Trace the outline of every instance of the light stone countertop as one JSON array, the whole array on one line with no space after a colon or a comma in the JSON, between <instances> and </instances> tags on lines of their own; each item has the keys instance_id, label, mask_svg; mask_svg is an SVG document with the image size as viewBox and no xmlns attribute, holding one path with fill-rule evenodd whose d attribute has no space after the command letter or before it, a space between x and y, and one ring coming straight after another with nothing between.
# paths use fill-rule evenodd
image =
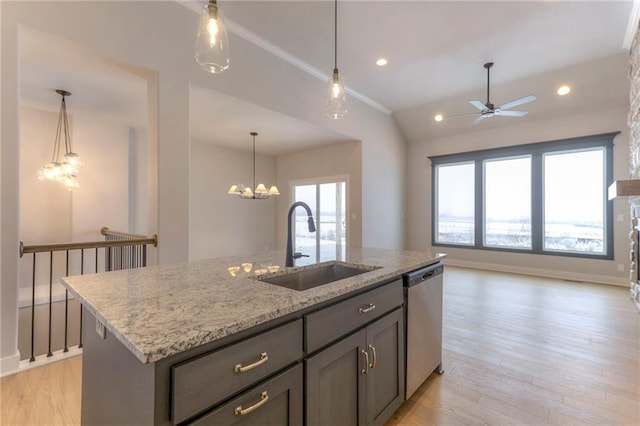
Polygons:
<instances>
[{"instance_id":1,"label":"light stone countertop","mask_svg":"<svg viewBox=\"0 0 640 426\"><path fill-rule=\"evenodd\" d=\"M284 271L284 251L274 251L254 255L230 257L62 278L63 284L123 344L143 363L151 363L311 306L361 289L443 259L446 255L438 253L364 248L348 248L343 262L381 267L359 275L303 291L292 290L256 280L256 273L277 269ZM243 265L251 268L251 272L245 272Z\"/></svg>"}]
</instances>

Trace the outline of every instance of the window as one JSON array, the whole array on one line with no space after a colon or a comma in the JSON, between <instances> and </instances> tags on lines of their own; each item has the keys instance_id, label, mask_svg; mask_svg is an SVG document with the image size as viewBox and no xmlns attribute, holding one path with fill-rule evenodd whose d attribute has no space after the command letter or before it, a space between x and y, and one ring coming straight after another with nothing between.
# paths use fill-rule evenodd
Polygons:
<instances>
[{"instance_id":1,"label":"window","mask_svg":"<svg viewBox=\"0 0 640 426\"><path fill-rule=\"evenodd\" d=\"M432 165L433 244L493 250L501 250L583 257L613 258L613 234L612 203L607 201L606 189L613 179L613 139L617 133L607 134L434 157L430 157Z\"/></svg>"},{"instance_id":2,"label":"window","mask_svg":"<svg viewBox=\"0 0 640 426\"><path fill-rule=\"evenodd\" d=\"M437 192L442 195L437 199L436 208L436 224L437 233L436 240L440 243L449 243L470 245L474 244L474 163L463 163L459 164L443 165L436 169L436 180Z\"/></svg>"},{"instance_id":3,"label":"window","mask_svg":"<svg viewBox=\"0 0 640 426\"><path fill-rule=\"evenodd\" d=\"M307 203L313 212L317 232L312 233L308 232L307 213L301 208L297 208L294 214L294 244L295 250L309 256L309 261L313 263L317 261L336 260L344 260L347 241L347 217L346 178L323 178L312 182L308 181L293 184L293 202L300 201ZM298 262L298 264L310 262Z\"/></svg>"},{"instance_id":4,"label":"window","mask_svg":"<svg viewBox=\"0 0 640 426\"><path fill-rule=\"evenodd\" d=\"M522 248L530 249L532 244L531 231L531 156L524 157L489 160L484 161L484 246L491 247Z\"/></svg>"},{"instance_id":5,"label":"window","mask_svg":"<svg viewBox=\"0 0 640 426\"><path fill-rule=\"evenodd\" d=\"M605 216L606 202L602 195L605 191L604 168L605 151L603 147L591 150L572 152L551 153L544 155L544 249L553 251L605 253Z\"/></svg>"}]
</instances>

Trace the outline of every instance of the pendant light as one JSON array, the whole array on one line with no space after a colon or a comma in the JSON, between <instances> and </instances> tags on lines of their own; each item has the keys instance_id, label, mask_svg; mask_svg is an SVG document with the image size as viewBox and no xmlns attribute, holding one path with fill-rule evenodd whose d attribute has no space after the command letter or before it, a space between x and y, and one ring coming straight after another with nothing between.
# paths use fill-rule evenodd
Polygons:
<instances>
[{"instance_id":1,"label":"pendant light","mask_svg":"<svg viewBox=\"0 0 640 426\"><path fill-rule=\"evenodd\" d=\"M332 75L329 80L329 94L327 102L327 113L330 118L339 119L345 116L347 112L346 105L346 96L343 82L340 78L337 66L337 0L334 0L334 67Z\"/></svg>"},{"instance_id":2,"label":"pendant light","mask_svg":"<svg viewBox=\"0 0 640 426\"><path fill-rule=\"evenodd\" d=\"M261 183L256 186L255 173L255 137L259 134L255 132L250 133L253 139L253 189L242 184L232 185L227 194L233 195L237 195L244 199L267 199L280 194L276 186L275 185L271 186L269 190L266 189L265 185Z\"/></svg>"},{"instance_id":3,"label":"pendant light","mask_svg":"<svg viewBox=\"0 0 640 426\"><path fill-rule=\"evenodd\" d=\"M77 177L81 163L80 159L78 154L73 152L71 146L71 137L69 129L65 97L70 96L70 92L63 90L55 90L62 97L53 151L52 161L44 166L38 171L37 176L40 181L48 181L59 182L70 191L79 188ZM61 148L61 138L64 134L64 143L65 153L62 161L60 160Z\"/></svg>"},{"instance_id":4,"label":"pendant light","mask_svg":"<svg viewBox=\"0 0 640 426\"><path fill-rule=\"evenodd\" d=\"M226 27L223 18L223 12L217 7L217 0L209 0L207 4L203 7L199 22L195 50L195 58L205 71L212 73L221 73L230 67L230 61L228 39Z\"/></svg>"}]
</instances>

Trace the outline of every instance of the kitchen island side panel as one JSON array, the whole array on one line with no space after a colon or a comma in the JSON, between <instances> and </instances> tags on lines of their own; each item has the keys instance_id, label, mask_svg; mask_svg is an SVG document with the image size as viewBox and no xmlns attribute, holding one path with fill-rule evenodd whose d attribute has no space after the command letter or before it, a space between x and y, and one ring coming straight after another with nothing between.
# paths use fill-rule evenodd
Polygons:
<instances>
[{"instance_id":1,"label":"kitchen island side panel","mask_svg":"<svg viewBox=\"0 0 640 426\"><path fill-rule=\"evenodd\" d=\"M81 421L83 425L154 425L155 365L142 363L107 330L105 340L96 332L96 319L87 309L83 309L83 354L82 377L82 400Z\"/></svg>"}]
</instances>

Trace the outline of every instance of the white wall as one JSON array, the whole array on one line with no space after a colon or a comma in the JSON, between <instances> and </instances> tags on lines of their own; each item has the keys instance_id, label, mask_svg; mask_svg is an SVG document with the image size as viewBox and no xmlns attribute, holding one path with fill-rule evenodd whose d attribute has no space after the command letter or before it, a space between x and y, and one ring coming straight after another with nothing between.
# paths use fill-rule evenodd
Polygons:
<instances>
[{"instance_id":1,"label":"white wall","mask_svg":"<svg viewBox=\"0 0 640 426\"><path fill-rule=\"evenodd\" d=\"M92 241L104 239L99 232L101 227L106 226L113 230L127 232L129 224L129 157L130 127L124 124L105 121L101 116L85 113L73 113L73 148L80 156L82 164L78 178L81 187L72 193L71 241Z\"/></svg>"},{"instance_id":2,"label":"white wall","mask_svg":"<svg viewBox=\"0 0 640 426\"><path fill-rule=\"evenodd\" d=\"M222 148L205 143L192 142L190 156L189 181L189 260L194 260L224 256L250 254L275 249L275 223L276 199L254 200L246 200L226 194L231 185L241 183L253 187L252 156L250 152ZM276 183L275 158L256 154L256 183L263 183L268 187Z\"/></svg>"},{"instance_id":3,"label":"white wall","mask_svg":"<svg viewBox=\"0 0 640 426\"><path fill-rule=\"evenodd\" d=\"M347 142L316 149L277 157L277 184L281 194L277 203L277 247L283 250L286 246L287 220L288 210L292 202L289 189L292 181L297 180L343 175L349 176L348 201L349 222L347 240L350 246L358 247L362 246L362 209L363 201L362 178L362 144L358 142Z\"/></svg>"},{"instance_id":4,"label":"white wall","mask_svg":"<svg viewBox=\"0 0 640 426\"><path fill-rule=\"evenodd\" d=\"M468 133L410 144L408 151L408 189L411 200L407 208L408 218L408 249L428 249L431 245L431 164L427 157L490 148L546 141L618 131L623 132L614 139L614 179L628 179L629 160L628 130L626 120L628 112L625 108L581 115L560 117L534 122L487 130L478 130ZM475 267L527 273L532 273L565 278L628 285L628 272L618 272L617 264L628 265L628 252L629 209L627 200L614 200L614 260L601 260L504 252L498 252L442 247L434 250L447 253L449 263ZM617 214L624 214L624 221L619 223L616 219Z\"/></svg>"}]
</instances>

